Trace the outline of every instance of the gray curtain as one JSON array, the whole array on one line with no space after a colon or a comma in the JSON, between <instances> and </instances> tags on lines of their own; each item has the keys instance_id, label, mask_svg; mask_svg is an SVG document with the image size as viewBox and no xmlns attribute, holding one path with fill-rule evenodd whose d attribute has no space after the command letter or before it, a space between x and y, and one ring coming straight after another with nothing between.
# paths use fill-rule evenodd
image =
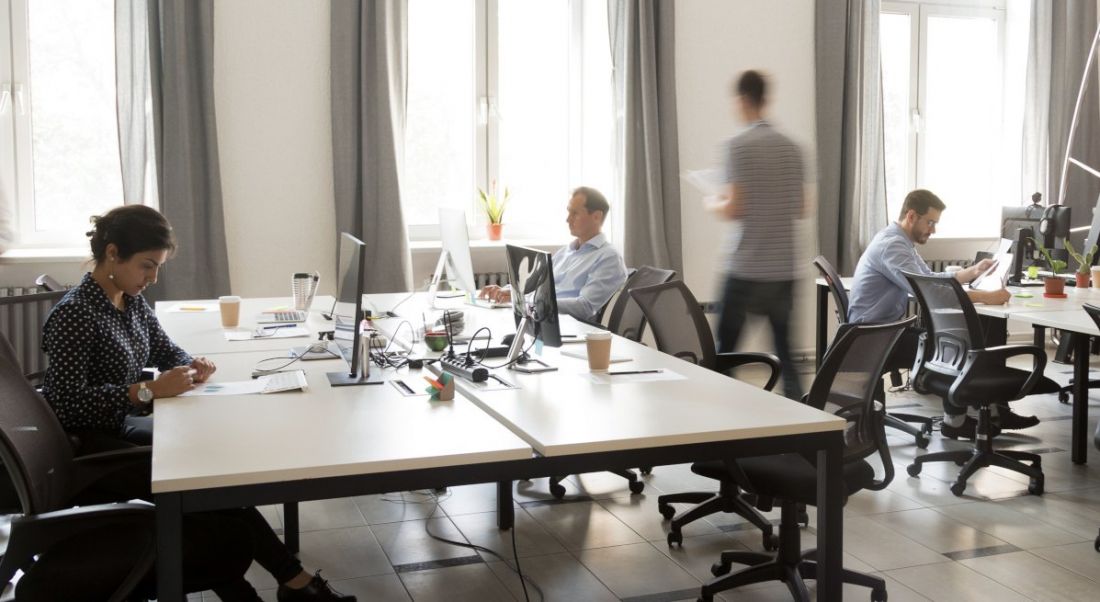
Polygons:
<instances>
[{"instance_id":1,"label":"gray curtain","mask_svg":"<svg viewBox=\"0 0 1100 602\"><path fill-rule=\"evenodd\" d=\"M829 2L817 1L815 9L815 43L818 201L818 233L820 252L844 274L851 274L863 250L877 231L889 224L886 208L882 97L879 50L879 0L838 0Z\"/></svg>"},{"instance_id":2,"label":"gray curtain","mask_svg":"<svg viewBox=\"0 0 1100 602\"><path fill-rule=\"evenodd\" d=\"M144 295L151 300L166 299L209 298L230 293L230 287L219 168L213 82L214 9L212 0L181 2L169 0L117 0L116 9L116 58L118 66L120 148L126 203L141 203L149 190L146 170L154 165L160 210L172 224L179 245L175 258L161 271L159 283ZM144 98L150 98L152 115L146 115ZM140 39L143 29L148 36L144 42Z\"/></svg>"},{"instance_id":3,"label":"gray curtain","mask_svg":"<svg viewBox=\"0 0 1100 602\"><path fill-rule=\"evenodd\" d=\"M672 0L612 0L609 5L609 23L612 48L615 96L622 149L623 206L625 227L624 257L628 266L650 265L682 272L682 250L674 53L674 9Z\"/></svg>"},{"instance_id":4,"label":"gray curtain","mask_svg":"<svg viewBox=\"0 0 1100 602\"><path fill-rule=\"evenodd\" d=\"M331 91L334 185L337 230L350 232L365 241L369 258L364 280L366 292L390 292L412 290L411 263L401 202L401 176L405 123L407 74L407 6L405 0L334 0L331 4Z\"/></svg>"},{"instance_id":5,"label":"gray curtain","mask_svg":"<svg viewBox=\"0 0 1100 602\"><path fill-rule=\"evenodd\" d=\"M1024 193L1039 191L1049 203L1060 203L1071 207L1072 227L1090 225L1100 189L1100 180L1073 166L1069 167L1065 200L1058 198L1062 170L1074 108L1088 55L1097 26L1097 4L1091 1L1059 0L1033 0L1027 73L1022 166ZM1094 70L1083 102L1070 156L1100 170L1100 90Z\"/></svg>"}]
</instances>

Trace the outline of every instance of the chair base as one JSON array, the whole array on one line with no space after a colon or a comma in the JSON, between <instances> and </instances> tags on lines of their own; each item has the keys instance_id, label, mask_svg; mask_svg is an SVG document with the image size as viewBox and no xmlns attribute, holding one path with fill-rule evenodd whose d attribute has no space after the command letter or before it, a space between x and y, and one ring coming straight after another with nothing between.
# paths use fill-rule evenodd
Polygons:
<instances>
[{"instance_id":1,"label":"chair base","mask_svg":"<svg viewBox=\"0 0 1100 602\"><path fill-rule=\"evenodd\" d=\"M917 447L921 449L927 449L932 431L933 418L911 414L887 412L885 420L885 426L901 431L914 437ZM919 425L919 427L914 425L909 423L914 423Z\"/></svg>"},{"instance_id":2,"label":"chair base","mask_svg":"<svg viewBox=\"0 0 1100 602\"><path fill-rule=\"evenodd\" d=\"M699 600L703 602L710 602L715 595L723 591L750 584L777 580L785 583L796 601L807 602L811 599L805 580L816 579L817 570L816 551L812 550L801 552L799 528L797 522L798 512L797 503L783 501L781 515L779 551L774 555L740 551L724 551L719 561L713 565L711 571L716 577L702 587ZM882 578L843 568L841 575L843 582L871 588L871 601L884 601L888 598L885 582ZM736 573L729 573L733 563L750 565Z\"/></svg>"},{"instance_id":3,"label":"chair base","mask_svg":"<svg viewBox=\"0 0 1100 602\"><path fill-rule=\"evenodd\" d=\"M907 469L909 475L915 477L919 475L924 463L951 461L962 467L950 490L955 496L961 496L965 490L967 481L977 470L991 466L996 466L1024 474L1030 477L1028 490L1030 494L1041 495L1044 489L1045 478L1041 468L1041 457L1036 454L1011 450L994 450L993 445L993 437L988 435L992 421L991 413L988 406L982 406L979 411L979 415L976 440L973 449L932 453L916 457Z\"/></svg>"},{"instance_id":4,"label":"chair base","mask_svg":"<svg viewBox=\"0 0 1100 602\"><path fill-rule=\"evenodd\" d=\"M644 490L645 484L633 470L611 470L606 471L622 477L628 481L628 486L631 494L639 494ZM549 478L549 489L552 495L557 499L561 499L565 496L566 488L559 483L567 477L563 476L555 476Z\"/></svg>"},{"instance_id":5,"label":"chair base","mask_svg":"<svg viewBox=\"0 0 1100 602\"><path fill-rule=\"evenodd\" d=\"M776 549L779 543L778 538L773 532L773 524L745 500L735 485L722 483L722 490L717 493L711 492L690 492L662 495L658 497L658 509L666 519L671 519L670 528L667 538L668 545L683 544L682 527L708 515L720 513L735 513L748 521L762 531L762 544L765 550L771 551ZM677 514L670 504L687 503L695 505Z\"/></svg>"},{"instance_id":6,"label":"chair base","mask_svg":"<svg viewBox=\"0 0 1100 602\"><path fill-rule=\"evenodd\" d=\"M1070 396L1074 387L1074 382L1071 378L1068 385L1060 388L1058 392L1058 400L1064 404L1068 404ZM1100 388L1100 380L1093 379L1088 381L1086 385L1086 389L1091 389Z\"/></svg>"}]
</instances>

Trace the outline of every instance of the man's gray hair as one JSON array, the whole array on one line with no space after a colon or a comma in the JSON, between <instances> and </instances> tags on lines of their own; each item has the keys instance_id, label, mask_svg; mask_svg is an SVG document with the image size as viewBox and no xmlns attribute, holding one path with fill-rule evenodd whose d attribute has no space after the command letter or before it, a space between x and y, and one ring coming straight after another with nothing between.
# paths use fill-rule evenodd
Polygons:
<instances>
[{"instance_id":1,"label":"man's gray hair","mask_svg":"<svg viewBox=\"0 0 1100 602\"><path fill-rule=\"evenodd\" d=\"M604 195L597 190L593 188L585 186L577 187L573 192L573 196L582 195L585 200L585 207L588 213L596 211L601 211L605 219L610 209L610 206Z\"/></svg>"}]
</instances>

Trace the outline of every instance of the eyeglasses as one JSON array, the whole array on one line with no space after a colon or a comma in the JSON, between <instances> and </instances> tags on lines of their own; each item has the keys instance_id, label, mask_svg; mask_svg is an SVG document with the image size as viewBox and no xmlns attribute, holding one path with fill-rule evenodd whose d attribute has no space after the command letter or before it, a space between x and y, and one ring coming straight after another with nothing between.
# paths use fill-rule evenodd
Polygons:
<instances>
[{"instance_id":1,"label":"eyeglasses","mask_svg":"<svg viewBox=\"0 0 1100 602\"><path fill-rule=\"evenodd\" d=\"M930 219L926 219L925 221L928 227L931 228L935 228L939 221Z\"/></svg>"}]
</instances>

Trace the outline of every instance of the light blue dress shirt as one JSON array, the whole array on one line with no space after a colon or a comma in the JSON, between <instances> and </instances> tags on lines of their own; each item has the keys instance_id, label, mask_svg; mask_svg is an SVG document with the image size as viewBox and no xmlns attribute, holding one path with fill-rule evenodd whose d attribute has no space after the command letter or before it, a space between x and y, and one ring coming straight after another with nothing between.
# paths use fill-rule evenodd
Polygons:
<instances>
[{"instance_id":1,"label":"light blue dress shirt","mask_svg":"<svg viewBox=\"0 0 1100 602\"><path fill-rule=\"evenodd\" d=\"M913 242L897 223L893 223L876 235L861 257L857 265L849 297L848 321L855 323L885 323L901 319L906 312L911 289L902 272L907 272L928 275L932 273L924 260L920 257Z\"/></svg>"},{"instance_id":2,"label":"light blue dress shirt","mask_svg":"<svg viewBox=\"0 0 1100 602\"><path fill-rule=\"evenodd\" d=\"M553 254L552 259L556 295L559 313L566 313L580 320L594 321L596 312L625 284L627 276L625 264L620 254L607 240L604 234L600 233L580 246L576 239Z\"/></svg>"}]
</instances>

